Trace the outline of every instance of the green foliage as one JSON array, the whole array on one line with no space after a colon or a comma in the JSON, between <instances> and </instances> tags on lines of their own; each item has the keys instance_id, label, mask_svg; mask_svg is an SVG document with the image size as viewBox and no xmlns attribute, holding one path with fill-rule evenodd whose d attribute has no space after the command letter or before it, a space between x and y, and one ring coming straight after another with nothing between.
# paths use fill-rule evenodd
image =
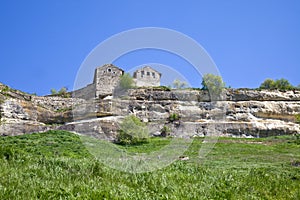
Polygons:
<instances>
[{"instance_id":1,"label":"green foliage","mask_svg":"<svg viewBox=\"0 0 300 200\"><path fill-rule=\"evenodd\" d=\"M149 137L149 133L146 124L140 121L140 119L132 115L128 115L130 116L125 117L121 124L120 125L120 130L118 135L117 136L117 140L116 142L120 144L130 145L143 143L148 142Z\"/></svg>"},{"instance_id":2,"label":"green foliage","mask_svg":"<svg viewBox=\"0 0 300 200\"><path fill-rule=\"evenodd\" d=\"M180 115L176 113L171 113L169 116L169 121L171 122L178 121L180 119Z\"/></svg>"},{"instance_id":3,"label":"green foliage","mask_svg":"<svg viewBox=\"0 0 300 200\"><path fill-rule=\"evenodd\" d=\"M9 97L9 93L12 89L7 86L4 86L0 88L1 90L0 89L0 94L1 94L5 97ZM0 99L0 104L3 100L4 99Z\"/></svg>"},{"instance_id":4,"label":"green foliage","mask_svg":"<svg viewBox=\"0 0 300 200\"><path fill-rule=\"evenodd\" d=\"M201 83L203 87L201 88L204 90L209 90L211 96L213 96L215 98L219 96L224 88L225 88L225 84L222 79L221 76L216 75L212 74L205 74L203 77L202 83Z\"/></svg>"},{"instance_id":5,"label":"green foliage","mask_svg":"<svg viewBox=\"0 0 300 200\"><path fill-rule=\"evenodd\" d=\"M173 82L173 88L178 89L182 89L187 87L187 83L183 81L178 80L180 79L175 79Z\"/></svg>"},{"instance_id":6,"label":"green foliage","mask_svg":"<svg viewBox=\"0 0 300 200\"><path fill-rule=\"evenodd\" d=\"M171 131L171 130L168 126L164 125L162 129L160 130L161 134L161 136L165 137L170 135Z\"/></svg>"},{"instance_id":7,"label":"green foliage","mask_svg":"<svg viewBox=\"0 0 300 200\"><path fill-rule=\"evenodd\" d=\"M275 87L275 81L272 79L268 79L270 78L267 79L261 84L259 88L262 89L274 89Z\"/></svg>"},{"instance_id":8,"label":"green foliage","mask_svg":"<svg viewBox=\"0 0 300 200\"><path fill-rule=\"evenodd\" d=\"M203 139L195 139L185 154L190 157L189 161L176 161L167 167L153 172L134 174L127 173L112 169L92 157L81 143L78 136L71 133L56 131L44 133L0 138L0 199L299 199L300 171L299 145L292 143L287 143L287 139L280 137L276 139L246 139L220 138L218 142L206 157L205 162L201 162L198 155L199 149L203 144ZM146 143L139 145L117 146L131 153L148 153L159 150L169 143L173 139L163 138L155 138Z\"/></svg>"},{"instance_id":9,"label":"green foliage","mask_svg":"<svg viewBox=\"0 0 300 200\"><path fill-rule=\"evenodd\" d=\"M6 93L10 91L10 88L8 86L4 86L1 91L1 93L5 94Z\"/></svg>"},{"instance_id":10,"label":"green foliage","mask_svg":"<svg viewBox=\"0 0 300 200\"><path fill-rule=\"evenodd\" d=\"M52 88L51 91L50 89L51 95L57 95L58 93L56 89Z\"/></svg>"},{"instance_id":11,"label":"green foliage","mask_svg":"<svg viewBox=\"0 0 300 200\"><path fill-rule=\"evenodd\" d=\"M168 86L155 86L151 88L154 90L163 91L171 91L171 88Z\"/></svg>"},{"instance_id":12,"label":"green foliage","mask_svg":"<svg viewBox=\"0 0 300 200\"><path fill-rule=\"evenodd\" d=\"M42 133L27 134L19 136L13 137L0 137L0 146L6 149L10 149L14 153L10 153L11 155L15 153L15 156L22 154L28 154L32 156L39 156L56 157L61 156L71 158L83 158L89 155L87 151L82 144L80 138L76 135L70 132L57 130L58 131L49 131ZM5 151L0 152L0 157L4 155Z\"/></svg>"},{"instance_id":13,"label":"green foliage","mask_svg":"<svg viewBox=\"0 0 300 200\"><path fill-rule=\"evenodd\" d=\"M66 88L68 87L62 87L58 92L59 95L66 94L68 89Z\"/></svg>"},{"instance_id":14,"label":"green foliage","mask_svg":"<svg viewBox=\"0 0 300 200\"><path fill-rule=\"evenodd\" d=\"M296 123L300 124L300 114L296 114L295 117L295 121Z\"/></svg>"},{"instance_id":15,"label":"green foliage","mask_svg":"<svg viewBox=\"0 0 300 200\"><path fill-rule=\"evenodd\" d=\"M68 89L67 87L63 87L58 91L55 89L51 89L50 91L52 96L53 95L54 95L62 97L67 98L71 97L70 93L68 93Z\"/></svg>"},{"instance_id":16,"label":"green foliage","mask_svg":"<svg viewBox=\"0 0 300 200\"><path fill-rule=\"evenodd\" d=\"M276 89L285 90L289 90L293 89L293 87L289 82L288 80L281 78L283 79L279 79L275 81L275 83Z\"/></svg>"},{"instance_id":17,"label":"green foliage","mask_svg":"<svg viewBox=\"0 0 300 200\"><path fill-rule=\"evenodd\" d=\"M120 77L120 81L119 84L121 88L122 89L130 89L134 87L134 81L130 74L129 73L125 73Z\"/></svg>"},{"instance_id":18,"label":"green foliage","mask_svg":"<svg viewBox=\"0 0 300 200\"><path fill-rule=\"evenodd\" d=\"M300 134L295 134L295 139L296 137L295 142L296 144L300 145Z\"/></svg>"},{"instance_id":19,"label":"green foliage","mask_svg":"<svg viewBox=\"0 0 300 200\"><path fill-rule=\"evenodd\" d=\"M266 79L260 86L259 89L267 89L272 90L276 89L283 90L290 90L295 88L289 83L289 81L283 78L279 79L275 81L272 79L268 79L270 78Z\"/></svg>"}]
</instances>

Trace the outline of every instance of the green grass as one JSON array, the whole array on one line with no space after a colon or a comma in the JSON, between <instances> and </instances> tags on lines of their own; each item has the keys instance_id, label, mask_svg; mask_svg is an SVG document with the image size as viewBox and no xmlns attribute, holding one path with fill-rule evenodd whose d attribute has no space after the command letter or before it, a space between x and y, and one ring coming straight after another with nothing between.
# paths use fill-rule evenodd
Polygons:
<instances>
[{"instance_id":1,"label":"green grass","mask_svg":"<svg viewBox=\"0 0 300 200\"><path fill-rule=\"evenodd\" d=\"M0 138L0 199L300 199L300 167L296 165L300 160L300 147L293 136L288 136L259 139L245 139L221 138L208 155L205 160L199 160L198 155L203 139L199 138L195 139L185 154L191 158L187 161L177 161L165 168L152 172L136 174L127 173L111 169L93 158L82 144L79 136L65 131L50 131L45 133ZM171 142L169 138L152 138L149 143L129 146L118 146L122 149L132 153L148 153L158 150Z\"/></svg>"}]
</instances>

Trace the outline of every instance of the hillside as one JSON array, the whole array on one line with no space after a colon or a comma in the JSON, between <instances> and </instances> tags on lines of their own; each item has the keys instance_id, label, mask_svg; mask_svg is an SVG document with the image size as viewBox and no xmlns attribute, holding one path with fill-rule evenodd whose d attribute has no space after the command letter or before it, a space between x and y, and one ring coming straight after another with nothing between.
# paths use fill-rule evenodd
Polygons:
<instances>
[{"instance_id":1,"label":"hillside","mask_svg":"<svg viewBox=\"0 0 300 200\"><path fill-rule=\"evenodd\" d=\"M299 141L293 136L275 137L263 139L245 139L221 138L214 148L204 161L199 162L198 151L202 144L202 139L195 139L185 155L191 158L187 161L176 161L167 167L153 172L132 174L114 170L93 158L81 143L80 136L63 131L50 131L45 133L34 134L0 138L0 199L299 199L300 171L300 162ZM151 152L165 146L170 139L162 138L153 138L149 143L136 146L118 146L129 152L135 153L146 152Z\"/></svg>"},{"instance_id":2,"label":"hillside","mask_svg":"<svg viewBox=\"0 0 300 200\"><path fill-rule=\"evenodd\" d=\"M130 114L134 114L147 123L152 134L159 134L160 129L164 126L169 126L171 130L171 135L182 137L197 136L203 136L206 134L215 134L221 136L252 137L265 137L275 135L286 135L299 133L299 125L295 123L295 115L300 114L300 91L275 91L240 89L228 89L224 91L220 100L216 102L211 102L207 91L189 89L183 90L173 90L169 91L162 88L151 88L131 89L117 98L111 98L87 100L75 98L47 97L41 97L27 94L10 88L2 84L0 86L0 115L1 119L0 128L0 135L19 135L27 133L38 132L55 129L73 131L80 133L92 135L110 140L114 139L118 129L118 125L124 116ZM181 119L176 122L170 122L169 117L174 113Z\"/></svg>"}]
</instances>

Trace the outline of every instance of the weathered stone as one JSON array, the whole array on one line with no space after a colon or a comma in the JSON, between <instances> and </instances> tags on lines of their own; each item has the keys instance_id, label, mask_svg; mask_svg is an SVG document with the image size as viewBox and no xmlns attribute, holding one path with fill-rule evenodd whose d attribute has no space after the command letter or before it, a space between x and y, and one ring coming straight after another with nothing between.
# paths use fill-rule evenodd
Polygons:
<instances>
[{"instance_id":1,"label":"weathered stone","mask_svg":"<svg viewBox=\"0 0 300 200\"><path fill-rule=\"evenodd\" d=\"M156 88L140 89L132 89L126 92L122 97L118 98L93 99L88 101L82 99L53 97L41 97L29 95L0 84L0 135L16 135L34 132L39 132L51 129L59 129L72 131L110 140L114 140L119 128L119 124L124 116L132 114L147 122L151 135L159 135L161 129L166 124L171 127L173 136L182 137L204 136L210 134L215 134L224 136L247 137L264 137L274 135L294 134L299 132L299 125L294 123L294 116L300 113L300 95L298 91L262 91L239 89L241 90L227 90L223 92L223 98L216 102L211 102L208 91L194 90L178 90L164 91ZM179 115L180 119L173 123L169 123L169 116L174 113Z\"/></svg>"}]
</instances>

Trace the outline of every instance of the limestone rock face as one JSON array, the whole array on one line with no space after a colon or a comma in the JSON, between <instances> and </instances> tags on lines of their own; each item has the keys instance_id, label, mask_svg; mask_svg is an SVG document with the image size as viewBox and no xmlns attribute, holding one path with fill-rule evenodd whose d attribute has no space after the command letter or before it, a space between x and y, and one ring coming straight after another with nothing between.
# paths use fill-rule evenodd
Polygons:
<instances>
[{"instance_id":1,"label":"limestone rock face","mask_svg":"<svg viewBox=\"0 0 300 200\"><path fill-rule=\"evenodd\" d=\"M40 97L27 94L0 84L0 135L16 135L55 129L67 130L100 138L111 140L115 138L121 121L126 116L131 114L139 117L142 121L147 122L151 134L158 135L163 126L168 126L171 130L170 134L179 137L205 136L211 134L222 136L251 137L264 137L274 135L295 134L300 132L299 124L295 124L295 115L300 113L300 91L262 91L241 89L237 90L228 89L223 92L217 101L211 101L208 91L196 90L176 90L166 91L155 88L137 89L131 89L118 98L93 99L88 101L83 99L52 97ZM171 123L169 116L174 113L180 117Z\"/></svg>"}]
</instances>

